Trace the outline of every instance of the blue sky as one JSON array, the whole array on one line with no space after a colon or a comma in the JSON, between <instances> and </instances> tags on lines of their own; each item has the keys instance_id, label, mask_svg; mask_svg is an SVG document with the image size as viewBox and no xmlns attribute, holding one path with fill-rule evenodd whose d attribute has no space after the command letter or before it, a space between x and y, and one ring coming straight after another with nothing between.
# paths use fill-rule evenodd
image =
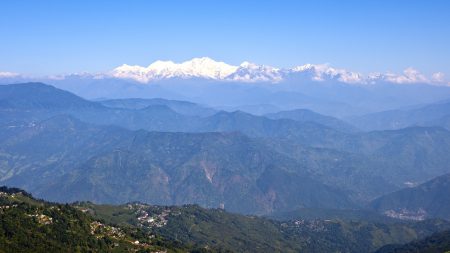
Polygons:
<instances>
[{"instance_id":1,"label":"blue sky","mask_svg":"<svg viewBox=\"0 0 450 253\"><path fill-rule=\"evenodd\" d=\"M408 67L414 67L427 74L440 71L450 76L450 1L392 1L262 1L117 1L28 1L6 0L0 2L0 70L30 74L57 74L86 71L91 72L106 71L124 63L146 66L157 59L183 61L195 57L206 56L233 64L238 64L245 60L280 67L290 67L307 63L329 63L333 66L366 73L374 71L384 72L389 71L399 72Z\"/></svg>"}]
</instances>

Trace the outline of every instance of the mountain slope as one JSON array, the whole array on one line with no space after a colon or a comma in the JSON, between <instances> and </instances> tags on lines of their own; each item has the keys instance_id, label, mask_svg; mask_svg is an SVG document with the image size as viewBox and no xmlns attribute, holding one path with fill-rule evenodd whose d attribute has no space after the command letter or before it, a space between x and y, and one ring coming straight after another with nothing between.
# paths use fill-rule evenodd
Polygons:
<instances>
[{"instance_id":1,"label":"mountain slope","mask_svg":"<svg viewBox=\"0 0 450 253\"><path fill-rule=\"evenodd\" d=\"M401 190L381 197L373 201L370 206L379 212L383 212L386 214L393 216L404 216L405 218L412 217L421 217L425 218L432 217L436 217L450 219L450 199L447 197L450 192L450 173L436 178L418 186Z\"/></svg>"},{"instance_id":2,"label":"mountain slope","mask_svg":"<svg viewBox=\"0 0 450 253\"><path fill-rule=\"evenodd\" d=\"M300 159L307 164L307 167L312 169L315 176L334 185L347 186L363 189L367 193L372 192L372 198L377 198L377 194L385 194L412 184L422 183L433 178L450 172L448 165L450 161L450 132L442 128L430 127L413 127L398 130L380 131L342 135L318 136L315 140L321 141L312 148L305 147L306 141L293 142L293 138L286 140L277 139L270 144L274 149L295 159ZM387 190L383 193L379 190Z\"/></svg>"},{"instance_id":3,"label":"mountain slope","mask_svg":"<svg viewBox=\"0 0 450 253\"><path fill-rule=\"evenodd\" d=\"M439 232L420 240L416 240L412 242L402 245L387 245L376 251L376 253L408 253L412 252L429 253L435 253L450 252L450 231L445 231L443 232Z\"/></svg>"},{"instance_id":4,"label":"mountain slope","mask_svg":"<svg viewBox=\"0 0 450 253\"><path fill-rule=\"evenodd\" d=\"M371 132L367 134L361 135L357 142L356 148L369 155L383 164L380 169L379 175L388 175L398 183L407 184L411 182L415 183L419 182L423 182L437 176L450 172L448 166L450 159L447 155L450 150L450 132L442 128L430 127L413 127L392 131L387 131ZM397 181L399 179L404 181Z\"/></svg>"}]
</instances>

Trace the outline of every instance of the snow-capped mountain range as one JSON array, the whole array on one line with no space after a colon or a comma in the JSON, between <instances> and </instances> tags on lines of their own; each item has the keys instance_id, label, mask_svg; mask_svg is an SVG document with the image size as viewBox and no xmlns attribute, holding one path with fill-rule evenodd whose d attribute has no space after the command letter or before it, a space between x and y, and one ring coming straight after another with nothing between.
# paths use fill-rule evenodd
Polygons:
<instances>
[{"instance_id":1,"label":"snow-capped mountain range","mask_svg":"<svg viewBox=\"0 0 450 253\"><path fill-rule=\"evenodd\" d=\"M189 78L201 78L226 81L253 82L270 82L277 83L296 75L303 75L310 78L315 81L336 80L340 82L354 84L368 84L382 81L400 84L409 83L429 83L446 85L442 73L436 73L430 78L426 77L418 71L412 68L408 68L402 74L384 73L372 73L366 76L360 73L331 67L327 64L307 64L288 69L279 68L251 63L246 61L237 66L214 60L207 57L201 57L180 63L176 63L171 61L157 61L146 67L136 65L132 66L125 64L112 70L108 75L118 78L131 79L143 83L148 83L153 81L174 78L188 79Z\"/></svg>"},{"instance_id":2,"label":"snow-capped mountain range","mask_svg":"<svg viewBox=\"0 0 450 253\"><path fill-rule=\"evenodd\" d=\"M262 81L274 82L282 80L282 76L283 72L277 68L245 62L238 66L231 65L223 62L216 61L206 56L201 58L195 58L191 60L180 63L175 63L171 61L157 61L151 64L147 67L137 66L123 65L116 68L110 73L113 77L132 79L144 83L150 82L153 80L157 80L173 78L202 78L218 80L253 82Z\"/></svg>"},{"instance_id":3,"label":"snow-capped mountain range","mask_svg":"<svg viewBox=\"0 0 450 253\"><path fill-rule=\"evenodd\" d=\"M411 67L399 74L391 73L373 73L366 75L356 72L332 67L327 64L307 64L290 68L278 68L270 66L251 63L246 61L237 66L229 64L206 57L192 59L181 63L176 63L172 61L163 61L159 60L152 63L146 67L135 65L130 65L124 64L108 72L95 74L89 73L76 74L53 76L48 76L44 78L61 80L71 77L76 77L97 79L114 78L131 80L145 84L157 81L175 78L182 79L196 78L229 82L240 82L255 83L260 82L277 83L299 77L301 80L324 81L334 81L351 84L373 84L379 82L385 82L397 84L412 84L417 83L450 86L450 82L446 81L442 72L434 73L431 77L427 77ZM10 72L0 72L0 79L16 79L20 78L30 80L43 78L35 78Z\"/></svg>"}]
</instances>

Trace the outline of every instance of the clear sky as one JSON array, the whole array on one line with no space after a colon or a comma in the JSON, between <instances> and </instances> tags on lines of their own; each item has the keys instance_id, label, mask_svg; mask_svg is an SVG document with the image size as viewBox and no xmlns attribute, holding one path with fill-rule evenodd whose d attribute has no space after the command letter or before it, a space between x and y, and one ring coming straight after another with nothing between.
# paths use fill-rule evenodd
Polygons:
<instances>
[{"instance_id":1,"label":"clear sky","mask_svg":"<svg viewBox=\"0 0 450 253\"><path fill-rule=\"evenodd\" d=\"M374 71L384 72L389 71L399 72L408 67L414 67L428 74L440 71L450 76L450 1L417 0L327 1L263 1L213 1L149 1L125 0L96 1L2 0L0 4L0 70L30 74L59 74L84 71L93 72L106 71L125 63L145 66L158 59L164 60L183 61L195 57L206 56L232 64L238 64L245 60L280 67L290 67L307 63L329 63L333 66L366 73Z\"/></svg>"}]
</instances>

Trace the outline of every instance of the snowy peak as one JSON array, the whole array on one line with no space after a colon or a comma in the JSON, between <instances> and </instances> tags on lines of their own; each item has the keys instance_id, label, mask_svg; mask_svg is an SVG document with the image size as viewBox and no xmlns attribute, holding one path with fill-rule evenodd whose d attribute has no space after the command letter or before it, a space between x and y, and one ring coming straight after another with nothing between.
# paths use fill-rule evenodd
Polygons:
<instances>
[{"instance_id":1,"label":"snowy peak","mask_svg":"<svg viewBox=\"0 0 450 253\"><path fill-rule=\"evenodd\" d=\"M215 79L222 79L235 72L238 67L236 66L229 65L223 62L218 62L206 57L196 58L189 61L186 61L182 63L175 63L171 61L156 61L147 67L124 65L114 69L111 74L115 77L120 78L127 78L146 83L153 80L158 80L170 78L191 78L193 77Z\"/></svg>"},{"instance_id":2,"label":"snowy peak","mask_svg":"<svg viewBox=\"0 0 450 253\"><path fill-rule=\"evenodd\" d=\"M282 80L282 73L280 69L269 66L263 65L259 65L245 61L245 62L241 63L239 67L237 68L235 72L228 76L227 77L228 80L236 81L249 82L278 82Z\"/></svg>"},{"instance_id":3,"label":"snowy peak","mask_svg":"<svg viewBox=\"0 0 450 253\"><path fill-rule=\"evenodd\" d=\"M194 59L180 63L175 63L171 61L156 61L147 67L124 65L115 68L111 73L112 77L121 78L132 79L140 82L145 83L155 80L174 78L204 78L218 80L232 81L255 82L261 81L270 82L282 81L282 70L269 66L256 64L248 62L244 62L237 66L227 64L223 62L216 61L207 57L203 57Z\"/></svg>"},{"instance_id":4,"label":"snowy peak","mask_svg":"<svg viewBox=\"0 0 450 253\"><path fill-rule=\"evenodd\" d=\"M313 80L318 81L322 81L326 80L333 79L346 83L365 83L365 78L360 73L348 71L344 69L338 69L330 67L328 64L307 64L298 66L290 70L294 73L309 73L312 77Z\"/></svg>"},{"instance_id":5,"label":"snowy peak","mask_svg":"<svg viewBox=\"0 0 450 253\"><path fill-rule=\"evenodd\" d=\"M20 76L20 74L11 72L1 72L0 70L0 78L12 78Z\"/></svg>"},{"instance_id":6,"label":"snowy peak","mask_svg":"<svg viewBox=\"0 0 450 253\"><path fill-rule=\"evenodd\" d=\"M201 58L195 58L190 61L187 61L180 64L183 71L189 75L196 77L205 77L215 79L223 79L229 75L236 71L237 67L235 66L229 65L223 62L218 62L211 59L207 57Z\"/></svg>"}]
</instances>

